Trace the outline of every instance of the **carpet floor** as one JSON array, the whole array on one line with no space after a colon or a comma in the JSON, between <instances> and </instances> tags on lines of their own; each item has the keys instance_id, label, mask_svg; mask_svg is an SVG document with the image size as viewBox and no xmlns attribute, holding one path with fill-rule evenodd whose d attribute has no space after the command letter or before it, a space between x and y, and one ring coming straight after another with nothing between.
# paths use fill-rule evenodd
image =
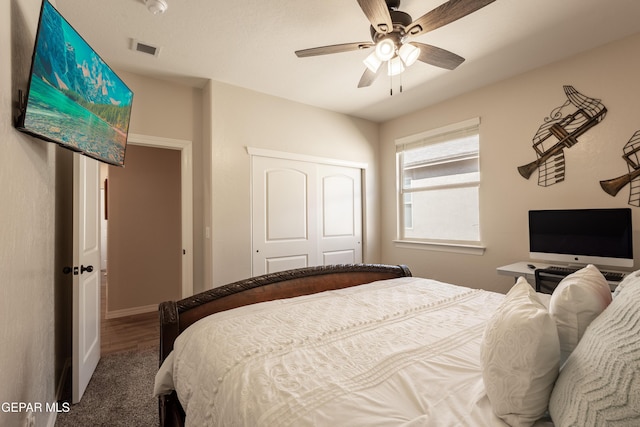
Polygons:
<instances>
[{"instance_id":1,"label":"carpet floor","mask_svg":"<svg viewBox=\"0 0 640 427\"><path fill-rule=\"evenodd\" d=\"M158 349L113 354L102 357L86 390L80 402L71 406L69 413L58 413L55 427L103 426L116 427L157 427L159 423L158 412L158 401L153 396L154 377L158 367Z\"/></svg>"}]
</instances>

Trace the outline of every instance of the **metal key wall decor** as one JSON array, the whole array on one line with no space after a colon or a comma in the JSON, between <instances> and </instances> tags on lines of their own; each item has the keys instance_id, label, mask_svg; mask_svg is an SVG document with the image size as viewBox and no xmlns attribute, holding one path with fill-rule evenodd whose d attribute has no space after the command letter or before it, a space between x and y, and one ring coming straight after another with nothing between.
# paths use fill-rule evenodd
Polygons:
<instances>
[{"instance_id":1,"label":"metal key wall decor","mask_svg":"<svg viewBox=\"0 0 640 427\"><path fill-rule=\"evenodd\" d=\"M625 185L630 184L630 192L628 204L633 206L640 207L640 158L638 154L640 150L640 130L637 130L623 148L623 153L622 157L626 162L629 173L612 179L600 181L600 185L604 191L614 197Z\"/></svg>"},{"instance_id":2,"label":"metal key wall decor","mask_svg":"<svg viewBox=\"0 0 640 427\"><path fill-rule=\"evenodd\" d=\"M546 187L563 181L565 176L565 168L564 149L572 147L578 142L577 138L604 119L607 110L600 100L584 96L571 86L565 84L563 88L567 98L566 102L552 111L539 128L534 137L532 146L538 158L532 162L517 168L519 173L527 180L537 168L538 171L538 185ZM572 106L577 109L571 113L562 112L568 106Z\"/></svg>"}]
</instances>

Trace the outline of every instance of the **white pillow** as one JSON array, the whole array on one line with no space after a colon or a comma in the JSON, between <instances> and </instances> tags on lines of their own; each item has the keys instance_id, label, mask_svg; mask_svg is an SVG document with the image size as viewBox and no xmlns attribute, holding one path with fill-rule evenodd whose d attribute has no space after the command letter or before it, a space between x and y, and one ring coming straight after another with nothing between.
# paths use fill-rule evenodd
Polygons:
<instances>
[{"instance_id":1,"label":"white pillow","mask_svg":"<svg viewBox=\"0 0 640 427\"><path fill-rule=\"evenodd\" d=\"M575 348L589 325L610 303L612 299L610 288L605 278L595 266L589 265L565 277L554 290L549 305L549 312L557 324L561 353L561 365L565 362L569 355Z\"/></svg>"},{"instance_id":2,"label":"white pillow","mask_svg":"<svg viewBox=\"0 0 640 427\"><path fill-rule=\"evenodd\" d=\"M544 306L539 300L535 291L524 278L520 277L487 323L481 346L481 368L486 391L494 413L512 426L530 426L545 414L553 385L559 372L560 350L557 329L555 323Z\"/></svg>"},{"instance_id":3,"label":"white pillow","mask_svg":"<svg viewBox=\"0 0 640 427\"><path fill-rule=\"evenodd\" d=\"M640 286L625 286L604 312L593 321L562 369L551 396L549 407L551 417L556 427L574 426L587 427L596 427L612 425L634 427L640 425Z\"/></svg>"},{"instance_id":4,"label":"white pillow","mask_svg":"<svg viewBox=\"0 0 640 427\"><path fill-rule=\"evenodd\" d=\"M618 283L612 295L612 298L615 298L625 286L628 286L633 284L640 283L640 270L637 270L626 275L623 280Z\"/></svg>"}]
</instances>

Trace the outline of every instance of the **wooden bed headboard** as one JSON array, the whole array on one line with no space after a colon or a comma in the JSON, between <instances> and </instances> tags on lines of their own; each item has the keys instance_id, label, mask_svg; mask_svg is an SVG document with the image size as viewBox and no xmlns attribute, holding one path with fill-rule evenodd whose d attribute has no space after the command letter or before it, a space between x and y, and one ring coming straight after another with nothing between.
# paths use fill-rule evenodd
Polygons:
<instances>
[{"instance_id":1,"label":"wooden bed headboard","mask_svg":"<svg viewBox=\"0 0 640 427\"><path fill-rule=\"evenodd\" d=\"M212 289L178 301L169 301L161 303L159 307L160 327L160 341L159 356L161 364L173 349L173 343L180 333L198 320L211 314L255 303L316 293L324 291L345 288L387 279L413 276L406 265L360 264L340 264L305 268L267 274L243 280ZM175 393L160 398L160 416L161 426L178 426L184 424L184 414Z\"/></svg>"}]
</instances>

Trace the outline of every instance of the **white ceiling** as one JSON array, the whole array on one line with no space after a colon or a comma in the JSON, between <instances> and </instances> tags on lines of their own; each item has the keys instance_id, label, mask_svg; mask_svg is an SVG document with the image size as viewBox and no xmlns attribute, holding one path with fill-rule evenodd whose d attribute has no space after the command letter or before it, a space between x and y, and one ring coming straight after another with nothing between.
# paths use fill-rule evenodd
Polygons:
<instances>
[{"instance_id":1,"label":"white ceiling","mask_svg":"<svg viewBox=\"0 0 640 427\"><path fill-rule=\"evenodd\" d=\"M363 60L370 51L358 51L304 58L295 57L296 50L340 43L370 41L369 23L355 0L166 0L170 6L164 15L151 15L142 0L56 0L54 4L72 25L100 54L106 62L114 68L199 86L210 79L319 107L379 122L385 121L465 92L627 36L639 32L640 0L498 0L478 11L444 27L420 36L416 40L449 50L467 59L456 70L448 71L418 62L402 74L403 93L398 92L399 78L393 79L394 95L390 96L390 78L381 75L370 87L358 89L357 84L364 70ZM403 0L400 9L415 19L444 2L444 0ZM157 57L130 50L132 39L162 48Z\"/></svg>"}]
</instances>

